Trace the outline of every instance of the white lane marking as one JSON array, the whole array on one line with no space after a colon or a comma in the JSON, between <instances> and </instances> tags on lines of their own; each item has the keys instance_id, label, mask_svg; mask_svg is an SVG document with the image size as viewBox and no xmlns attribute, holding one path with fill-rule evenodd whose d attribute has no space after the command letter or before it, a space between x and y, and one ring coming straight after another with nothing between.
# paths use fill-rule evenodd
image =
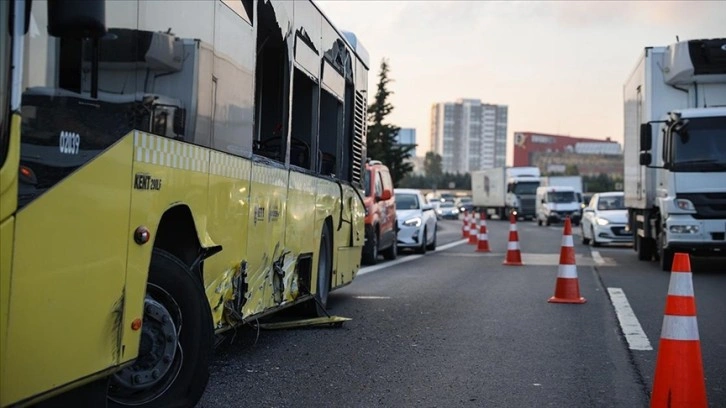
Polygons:
<instances>
[{"instance_id":1,"label":"white lane marking","mask_svg":"<svg viewBox=\"0 0 726 408\"><path fill-rule=\"evenodd\" d=\"M389 299L391 299L391 297L385 296L355 296L353 297L357 299L370 300Z\"/></svg>"},{"instance_id":2,"label":"white lane marking","mask_svg":"<svg viewBox=\"0 0 726 408\"><path fill-rule=\"evenodd\" d=\"M625 336L631 350L653 350L648 338L641 326L630 305L624 292L621 288L607 288L612 303L614 307L622 330Z\"/></svg>"},{"instance_id":3,"label":"white lane marking","mask_svg":"<svg viewBox=\"0 0 726 408\"><path fill-rule=\"evenodd\" d=\"M393 266L403 263L412 261L420 258L425 255L411 255L405 257L399 258L393 261L384 263L379 265L374 265L362 268L358 271L357 276L359 276ZM448 244L437 247L436 252L446 250L456 246L468 243L468 239L463 239Z\"/></svg>"},{"instance_id":4,"label":"white lane marking","mask_svg":"<svg viewBox=\"0 0 726 408\"><path fill-rule=\"evenodd\" d=\"M592 257L596 264L601 265L605 264L605 262L598 250L593 250L591 247L591 253Z\"/></svg>"}]
</instances>

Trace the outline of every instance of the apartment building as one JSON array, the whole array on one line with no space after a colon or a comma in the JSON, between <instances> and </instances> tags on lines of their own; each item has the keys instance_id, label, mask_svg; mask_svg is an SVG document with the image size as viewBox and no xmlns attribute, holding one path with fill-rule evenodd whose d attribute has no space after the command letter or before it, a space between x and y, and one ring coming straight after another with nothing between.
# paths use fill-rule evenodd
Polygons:
<instances>
[{"instance_id":1,"label":"apartment building","mask_svg":"<svg viewBox=\"0 0 726 408\"><path fill-rule=\"evenodd\" d=\"M508 109L506 105L487 104L478 99L459 99L455 102L434 103L431 110L431 127L430 150L442 156L442 171L453 173L465 173L475 170L504 166L506 158L507 124L507 117Z\"/></svg>"}]
</instances>

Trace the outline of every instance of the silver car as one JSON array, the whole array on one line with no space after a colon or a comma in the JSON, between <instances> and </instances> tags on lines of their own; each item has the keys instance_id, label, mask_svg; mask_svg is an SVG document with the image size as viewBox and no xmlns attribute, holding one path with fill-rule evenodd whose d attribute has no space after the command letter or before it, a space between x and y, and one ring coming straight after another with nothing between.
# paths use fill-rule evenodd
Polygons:
<instances>
[{"instance_id":1,"label":"silver car","mask_svg":"<svg viewBox=\"0 0 726 408\"><path fill-rule=\"evenodd\" d=\"M581 221L581 235L583 244L589 243L593 246L598 246L607 243L627 243L632 242L632 234L627 228L627 211L624 205L624 192L606 192L604 193L598 193L593 195L588 206L583 209L583 217Z\"/></svg>"},{"instance_id":2,"label":"silver car","mask_svg":"<svg viewBox=\"0 0 726 408\"><path fill-rule=\"evenodd\" d=\"M429 250L434 250L436 247L437 233L437 217L433 207L427 203L419 190L413 189L395 189L394 194L396 205L396 216L399 230L397 235L398 241L398 248L412 248L418 253L422 254Z\"/></svg>"}]
</instances>

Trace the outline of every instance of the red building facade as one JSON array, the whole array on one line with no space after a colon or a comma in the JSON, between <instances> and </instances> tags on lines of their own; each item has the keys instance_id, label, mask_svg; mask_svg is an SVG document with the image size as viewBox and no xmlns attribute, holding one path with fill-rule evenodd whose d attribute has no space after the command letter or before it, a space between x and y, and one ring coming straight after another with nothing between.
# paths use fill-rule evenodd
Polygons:
<instances>
[{"instance_id":1,"label":"red building facade","mask_svg":"<svg viewBox=\"0 0 726 408\"><path fill-rule=\"evenodd\" d=\"M602 151L613 151L609 147L616 147L619 151L619 143L608 140L572 137L531 132L514 132L513 166L517 167L524 166L534 166L535 153L576 153L578 145L586 144L590 147L601 145L606 148Z\"/></svg>"}]
</instances>

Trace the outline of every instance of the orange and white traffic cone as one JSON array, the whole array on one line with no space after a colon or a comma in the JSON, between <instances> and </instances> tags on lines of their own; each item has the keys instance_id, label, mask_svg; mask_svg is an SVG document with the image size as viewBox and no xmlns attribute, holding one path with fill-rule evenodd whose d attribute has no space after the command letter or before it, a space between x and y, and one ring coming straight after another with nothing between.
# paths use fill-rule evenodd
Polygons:
<instances>
[{"instance_id":1,"label":"orange and white traffic cone","mask_svg":"<svg viewBox=\"0 0 726 408\"><path fill-rule=\"evenodd\" d=\"M674 256L657 357L650 407L708 407L699 335L697 323L695 301L689 255L684 253L676 253Z\"/></svg>"},{"instance_id":2,"label":"orange and white traffic cone","mask_svg":"<svg viewBox=\"0 0 726 408\"><path fill-rule=\"evenodd\" d=\"M478 239L477 247L476 252L490 252L488 241L488 237L486 223L486 212L482 211L480 215L480 223Z\"/></svg>"},{"instance_id":3,"label":"orange and white traffic cone","mask_svg":"<svg viewBox=\"0 0 726 408\"><path fill-rule=\"evenodd\" d=\"M547 301L553 303L572 303L581 304L586 302L585 298L580 296L578 279L575 259L575 255L570 218L566 217L565 222L562 240L559 264L555 291L554 296Z\"/></svg>"},{"instance_id":4,"label":"orange and white traffic cone","mask_svg":"<svg viewBox=\"0 0 726 408\"><path fill-rule=\"evenodd\" d=\"M514 214L510 214L510 229L506 257L503 263L505 265L511 265L515 266L519 265L523 265L521 258L521 254L519 245L518 236L516 225L516 218Z\"/></svg>"},{"instance_id":5,"label":"orange and white traffic cone","mask_svg":"<svg viewBox=\"0 0 726 408\"><path fill-rule=\"evenodd\" d=\"M476 245L478 241L478 236L477 219L478 214L474 211L472 211L471 221L470 222L469 227L469 231L468 244L472 245Z\"/></svg>"},{"instance_id":6,"label":"orange and white traffic cone","mask_svg":"<svg viewBox=\"0 0 726 408\"><path fill-rule=\"evenodd\" d=\"M465 209L463 219L462 234L462 238L468 238L469 234L469 216L467 211Z\"/></svg>"}]
</instances>

